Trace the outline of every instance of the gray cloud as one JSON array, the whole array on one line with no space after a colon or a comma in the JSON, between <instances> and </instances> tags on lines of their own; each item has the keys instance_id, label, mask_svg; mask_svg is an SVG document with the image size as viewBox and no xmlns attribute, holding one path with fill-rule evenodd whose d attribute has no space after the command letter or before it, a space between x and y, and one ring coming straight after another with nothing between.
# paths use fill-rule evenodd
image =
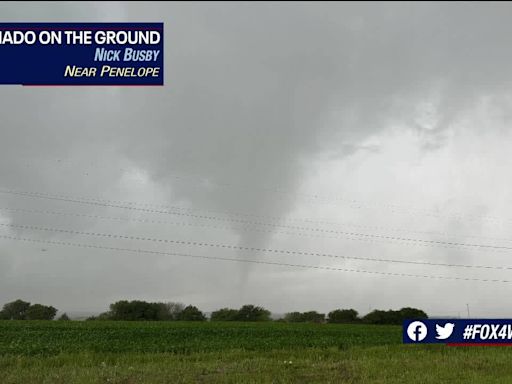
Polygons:
<instances>
[{"instance_id":1,"label":"gray cloud","mask_svg":"<svg viewBox=\"0 0 512 384\"><path fill-rule=\"evenodd\" d=\"M200 210L253 213L268 216L326 218L337 222L450 232L454 236L507 234L505 224L426 217L420 210L452 210L469 215L506 217L506 192L497 199L492 192L510 190L510 183L492 184L491 178L506 170L507 153L502 143L510 137L510 103L508 85L511 73L509 4L230 4L30 4L6 3L0 6L2 20L152 20L165 22L165 87L144 89L78 88L32 89L5 86L0 91L2 118L0 149L0 187L180 206ZM443 305L433 298L444 290L460 291L452 295L453 303L458 303L479 287L481 301L498 288L480 283L418 281L411 279L194 261L89 250L34 246L5 241L0 300L22 297L52 302L65 309L99 309L115 298L134 297L189 301L210 309L252 301L282 311L312 307L324 310L338 306L353 306L361 309L419 304L434 312L451 311L460 304ZM228 221L229 230L123 222L5 212L0 213L16 223L219 242L260 247L302 249L379 257L383 254L404 259L450 260L483 262L480 253L376 243L292 236L277 233L242 230ZM1 194L2 206L71 211L92 214L184 222L184 218ZM342 196L370 203L364 208L300 197L302 193ZM383 264L341 262L342 267L407 273L412 268ZM411 273L462 276L473 271L413 267ZM271 255L225 251L215 255L266 260L278 259ZM389 203L418 206L421 213L394 213L384 207ZM330 265L328 260L305 258L279 258L283 261ZM469 155L483 153L478 143L486 143L488 150L480 163ZM15 231L24 235L60 239L61 235ZM97 243L101 241L68 235L68 240ZM490 255L484 261L503 264L503 259ZM212 251L176 247L194 254ZM484 177L488 184L475 182L475 176ZM200 224L205 220L189 218L188 222Z\"/></svg>"}]
</instances>

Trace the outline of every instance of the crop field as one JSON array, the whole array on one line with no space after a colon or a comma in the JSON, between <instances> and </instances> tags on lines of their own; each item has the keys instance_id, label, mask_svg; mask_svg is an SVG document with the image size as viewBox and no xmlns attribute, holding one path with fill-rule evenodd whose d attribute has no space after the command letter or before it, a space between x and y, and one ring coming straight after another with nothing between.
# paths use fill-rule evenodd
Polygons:
<instances>
[{"instance_id":1,"label":"crop field","mask_svg":"<svg viewBox=\"0 0 512 384\"><path fill-rule=\"evenodd\" d=\"M512 383L512 351L505 347L483 347L407 346L401 344L401 328L393 326L264 323L116 322L2 321L0 325L0 383L196 383L329 383L438 383L442 382L479 383Z\"/></svg>"}]
</instances>

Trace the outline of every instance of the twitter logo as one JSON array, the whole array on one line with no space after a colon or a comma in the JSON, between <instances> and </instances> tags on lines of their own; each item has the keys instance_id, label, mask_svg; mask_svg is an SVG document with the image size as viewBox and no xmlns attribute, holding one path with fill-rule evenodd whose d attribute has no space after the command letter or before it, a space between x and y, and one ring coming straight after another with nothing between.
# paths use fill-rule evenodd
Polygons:
<instances>
[{"instance_id":1,"label":"twitter logo","mask_svg":"<svg viewBox=\"0 0 512 384\"><path fill-rule=\"evenodd\" d=\"M447 339L452 335L454 328L455 324L453 323L447 323L443 326L436 324L436 330L437 334L436 339L442 340Z\"/></svg>"}]
</instances>

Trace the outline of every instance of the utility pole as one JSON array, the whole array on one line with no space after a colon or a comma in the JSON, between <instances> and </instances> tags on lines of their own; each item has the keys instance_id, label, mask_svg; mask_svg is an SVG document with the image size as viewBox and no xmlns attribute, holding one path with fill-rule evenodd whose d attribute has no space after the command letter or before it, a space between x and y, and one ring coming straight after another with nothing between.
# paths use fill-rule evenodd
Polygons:
<instances>
[{"instance_id":1,"label":"utility pole","mask_svg":"<svg viewBox=\"0 0 512 384\"><path fill-rule=\"evenodd\" d=\"M469 304L466 304L467 308L467 315L469 319L470 317L470 313Z\"/></svg>"}]
</instances>

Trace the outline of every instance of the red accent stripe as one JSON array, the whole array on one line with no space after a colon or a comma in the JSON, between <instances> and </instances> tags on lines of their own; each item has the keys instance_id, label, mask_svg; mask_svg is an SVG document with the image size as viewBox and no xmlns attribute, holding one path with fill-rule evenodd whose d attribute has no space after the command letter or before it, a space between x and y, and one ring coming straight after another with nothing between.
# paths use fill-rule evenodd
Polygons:
<instances>
[{"instance_id":1,"label":"red accent stripe","mask_svg":"<svg viewBox=\"0 0 512 384\"><path fill-rule=\"evenodd\" d=\"M454 347L477 346L493 346L491 347L500 346L498 347L507 346L512 346L512 343L448 343L445 345L449 346Z\"/></svg>"},{"instance_id":2,"label":"red accent stripe","mask_svg":"<svg viewBox=\"0 0 512 384\"><path fill-rule=\"evenodd\" d=\"M71 86L75 87L92 86L103 86L124 87L142 87L163 86L163 84L118 84L120 85L114 84L22 84L22 86L27 87L67 87Z\"/></svg>"}]
</instances>

